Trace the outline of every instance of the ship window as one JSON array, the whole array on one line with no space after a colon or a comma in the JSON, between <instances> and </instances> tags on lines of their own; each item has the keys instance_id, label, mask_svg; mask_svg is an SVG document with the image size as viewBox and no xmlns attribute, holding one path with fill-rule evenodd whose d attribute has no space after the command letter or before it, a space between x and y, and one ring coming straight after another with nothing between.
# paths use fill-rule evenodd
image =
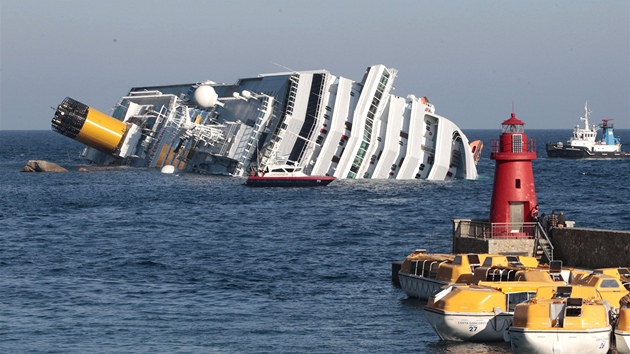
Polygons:
<instances>
[{"instance_id":1,"label":"ship window","mask_svg":"<svg viewBox=\"0 0 630 354\"><path fill-rule=\"evenodd\" d=\"M516 179L515 182L515 187L518 189L522 188L521 187L521 181L520 179Z\"/></svg>"}]
</instances>

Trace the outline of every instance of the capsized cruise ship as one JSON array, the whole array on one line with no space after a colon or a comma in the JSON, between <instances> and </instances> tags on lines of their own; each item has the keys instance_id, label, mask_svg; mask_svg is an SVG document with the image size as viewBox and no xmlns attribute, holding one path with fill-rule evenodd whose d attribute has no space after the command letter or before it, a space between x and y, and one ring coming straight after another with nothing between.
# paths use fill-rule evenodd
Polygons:
<instances>
[{"instance_id":1,"label":"capsized cruise ship","mask_svg":"<svg viewBox=\"0 0 630 354\"><path fill-rule=\"evenodd\" d=\"M121 165L156 168L173 167L184 172L246 176L252 171L279 164L300 166L307 175L327 175L342 179L426 179L430 180L473 179L477 177L476 160L466 136L452 121L435 114L435 108L426 97L400 97L391 93L397 70L380 65L369 66L360 82L334 75L325 70L281 72L240 79L235 84L221 84L209 81L195 83L133 88L113 107L109 116L69 97L58 106L52 121L52 130L88 145L80 155L98 165Z\"/></svg>"}]
</instances>

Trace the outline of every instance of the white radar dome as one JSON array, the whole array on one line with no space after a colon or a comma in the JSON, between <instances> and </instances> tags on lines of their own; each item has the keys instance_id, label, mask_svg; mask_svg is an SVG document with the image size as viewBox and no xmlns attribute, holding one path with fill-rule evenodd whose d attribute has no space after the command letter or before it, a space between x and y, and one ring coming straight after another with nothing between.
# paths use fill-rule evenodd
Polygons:
<instances>
[{"instance_id":1,"label":"white radar dome","mask_svg":"<svg viewBox=\"0 0 630 354\"><path fill-rule=\"evenodd\" d=\"M195 100L200 107L206 108L214 106L217 102L218 95L217 94L213 87L206 85L200 85L195 91L194 96Z\"/></svg>"}]
</instances>

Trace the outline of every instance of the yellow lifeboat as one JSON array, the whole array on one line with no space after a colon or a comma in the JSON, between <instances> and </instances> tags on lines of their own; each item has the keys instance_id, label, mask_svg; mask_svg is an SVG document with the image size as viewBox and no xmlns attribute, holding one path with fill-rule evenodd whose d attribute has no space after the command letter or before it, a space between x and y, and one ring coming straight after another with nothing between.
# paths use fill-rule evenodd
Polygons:
<instances>
[{"instance_id":1,"label":"yellow lifeboat","mask_svg":"<svg viewBox=\"0 0 630 354\"><path fill-rule=\"evenodd\" d=\"M564 286L560 287L541 287L535 298L517 305L515 309L513 323L508 331L513 353L569 353L573 354L588 353L607 353L610 347L610 338L612 329L609 319L609 313L610 307L607 301L601 299L595 287L579 286Z\"/></svg>"},{"instance_id":2,"label":"yellow lifeboat","mask_svg":"<svg viewBox=\"0 0 630 354\"><path fill-rule=\"evenodd\" d=\"M600 296L610 304L610 306L618 308L620 299L629 294L629 292L619 278L599 272L594 272L582 277L576 277L571 285L588 287L592 287L596 289Z\"/></svg>"},{"instance_id":3,"label":"yellow lifeboat","mask_svg":"<svg viewBox=\"0 0 630 354\"><path fill-rule=\"evenodd\" d=\"M409 297L426 300L445 286L455 284L475 284L479 281L513 281L519 271L527 269L542 269L535 257L527 256L516 256L489 254L429 254L423 249L415 251L404 260L398 273L398 277L401 287Z\"/></svg>"},{"instance_id":4,"label":"yellow lifeboat","mask_svg":"<svg viewBox=\"0 0 630 354\"><path fill-rule=\"evenodd\" d=\"M473 273L476 268L480 266L489 255L487 254L434 254L426 253L424 249L414 251L414 252L405 258L401 266L398 276L401 287L407 295L412 298L418 298L422 300L426 300L432 295L446 285L457 283L471 284L474 279Z\"/></svg>"},{"instance_id":5,"label":"yellow lifeboat","mask_svg":"<svg viewBox=\"0 0 630 354\"><path fill-rule=\"evenodd\" d=\"M614 331L616 347L617 352L620 354L630 354L630 308L621 308L619 311L619 315L617 325Z\"/></svg>"},{"instance_id":6,"label":"yellow lifeboat","mask_svg":"<svg viewBox=\"0 0 630 354\"><path fill-rule=\"evenodd\" d=\"M427 305L423 308L425 316L432 327L442 340L483 342L500 341L505 340L506 332L511 325L515 307L520 303L534 297L538 288L542 286L548 286L554 282L547 276L551 280L542 282L530 281L487 282L479 285L462 285L458 284L447 287L429 299Z\"/></svg>"}]
</instances>

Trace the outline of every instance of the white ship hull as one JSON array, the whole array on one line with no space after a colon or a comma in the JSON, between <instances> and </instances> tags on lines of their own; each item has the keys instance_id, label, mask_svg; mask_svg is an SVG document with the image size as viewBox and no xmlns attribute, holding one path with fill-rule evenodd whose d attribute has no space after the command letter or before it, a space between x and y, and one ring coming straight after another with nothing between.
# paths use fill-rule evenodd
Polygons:
<instances>
[{"instance_id":1,"label":"white ship hull","mask_svg":"<svg viewBox=\"0 0 630 354\"><path fill-rule=\"evenodd\" d=\"M408 296L412 298L418 298L421 300L426 300L441 289L443 286L448 285L448 283L424 277L401 272L398 275L401 287Z\"/></svg>"},{"instance_id":2,"label":"white ship hull","mask_svg":"<svg viewBox=\"0 0 630 354\"><path fill-rule=\"evenodd\" d=\"M435 311L426 307L425 306L424 313L427 319L435 331L442 340L455 341L488 342L504 341L505 335L513 320L513 313L502 312L497 314L491 313L456 313L444 311Z\"/></svg>"},{"instance_id":3,"label":"white ship hull","mask_svg":"<svg viewBox=\"0 0 630 354\"><path fill-rule=\"evenodd\" d=\"M603 354L607 353L610 347L610 342L611 326L606 328L575 331L553 330L528 330L520 328L510 328L509 333L513 352L517 354L521 353L526 354L544 353L565 354L592 354L599 353Z\"/></svg>"},{"instance_id":4,"label":"white ship hull","mask_svg":"<svg viewBox=\"0 0 630 354\"><path fill-rule=\"evenodd\" d=\"M397 71L382 65L369 66L361 83L335 76L324 70L275 73L240 79L234 84L219 84L212 82L134 88L115 105L109 117L69 98L59 105L52 123L53 130L86 144L82 157L96 164L161 168L170 164L182 172L247 176L252 169L279 164L301 166L307 175L327 175L342 179L427 179L432 180L473 179L477 177L476 162L466 136L452 121L435 114L435 108L426 98L400 97L391 94Z\"/></svg>"},{"instance_id":5,"label":"white ship hull","mask_svg":"<svg viewBox=\"0 0 630 354\"><path fill-rule=\"evenodd\" d=\"M630 332L621 331L619 330L615 330L614 335L615 333L615 337L616 349L619 354L630 354Z\"/></svg>"}]
</instances>

